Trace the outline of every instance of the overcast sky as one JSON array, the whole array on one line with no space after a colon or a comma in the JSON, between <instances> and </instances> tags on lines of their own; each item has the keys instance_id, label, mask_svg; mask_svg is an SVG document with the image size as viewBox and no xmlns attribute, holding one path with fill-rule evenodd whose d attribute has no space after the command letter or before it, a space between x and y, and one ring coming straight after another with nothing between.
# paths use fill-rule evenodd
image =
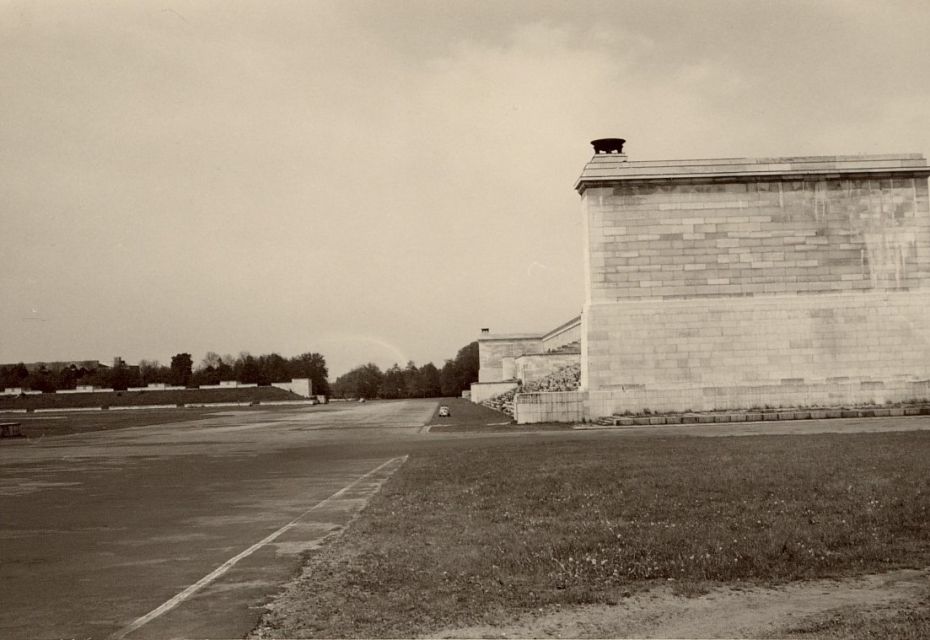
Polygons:
<instances>
[{"instance_id":1,"label":"overcast sky","mask_svg":"<svg viewBox=\"0 0 930 640\"><path fill-rule=\"evenodd\" d=\"M923 2L603 2L333 2L1 1L0 22L0 362L76 359L160 359L185 350L198 362L207 351L295 354L313 350L326 355L332 378L363 362L443 362L487 326L496 331L545 331L579 313L583 300L580 207L572 185L591 153L590 139L624 136L631 159L914 152L930 153L930 4Z\"/></svg>"}]
</instances>

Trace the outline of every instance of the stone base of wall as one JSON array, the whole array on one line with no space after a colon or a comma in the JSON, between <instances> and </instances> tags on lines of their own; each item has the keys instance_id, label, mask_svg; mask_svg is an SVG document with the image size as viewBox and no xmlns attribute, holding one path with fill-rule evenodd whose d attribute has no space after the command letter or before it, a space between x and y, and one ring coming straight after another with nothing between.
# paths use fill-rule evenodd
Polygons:
<instances>
[{"instance_id":1,"label":"stone base of wall","mask_svg":"<svg viewBox=\"0 0 930 640\"><path fill-rule=\"evenodd\" d=\"M515 381L505 381L503 382L472 383L470 391L470 400L474 403L480 403L488 399L506 392L517 387L518 383Z\"/></svg>"},{"instance_id":2,"label":"stone base of wall","mask_svg":"<svg viewBox=\"0 0 930 640\"><path fill-rule=\"evenodd\" d=\"M630 385L624 388L589 392L586 418L591 419L627 412L640 413L647 409L653 412L709 411L735 409L794 407L831 407L908 402L930 398L930 380L898 379L882 380L837 378L819 381L798 380L776 385L754 385L707 387L652 387L645 385Z\"/></svg>"},{"instance_id":3,"label":"stone base of wall","mask_svg":"<svg viewBox=\"0 0 930 640\"><path fill-rule=\"evenodd\" d=\"M549 422L579 422L584 418L587 393L582 391L563 392L521 393L514 395L514 418L518 424L523 424Z\"/></svg>"},{"instance_id":4,"label":"stone base of wall","mask_svg":"<svg viewBox=\"0 0 930 640\"><path fill-rule=\"evenodd\" d=\"M704 411L758 407L836 406L904 401L926 397L930 368L930 325L925 318L930 307L930 290L652 301L592 305L586 312L587 349L583 356L584 381L590 394L587 417L599 417L625 411Z\"/></svg>"}]
</instances>

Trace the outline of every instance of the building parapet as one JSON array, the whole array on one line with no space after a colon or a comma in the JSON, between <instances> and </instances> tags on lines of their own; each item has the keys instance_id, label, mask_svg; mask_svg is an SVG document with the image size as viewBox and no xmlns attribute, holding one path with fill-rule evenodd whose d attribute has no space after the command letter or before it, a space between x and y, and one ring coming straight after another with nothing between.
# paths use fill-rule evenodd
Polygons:
<instances>
[{"instance_id":1,"label":"building parapet","mask_svg":"<svg viewBox=\"0 0 930 640\"><path fill-rule=\"evenodd\" d=\"M914 177L930 177L930 168L922 153L900 154L757 158L738 158L638 161L628 161L625 156L610 154L597 154L587 163L575 184L575 189L581 192L592 185L605 186L613 183L635 181L654 181L719 180L734 181L744 178L802 179L806 177L838 177L842 175L906 175Z\"/></svg>"}]
</instances>

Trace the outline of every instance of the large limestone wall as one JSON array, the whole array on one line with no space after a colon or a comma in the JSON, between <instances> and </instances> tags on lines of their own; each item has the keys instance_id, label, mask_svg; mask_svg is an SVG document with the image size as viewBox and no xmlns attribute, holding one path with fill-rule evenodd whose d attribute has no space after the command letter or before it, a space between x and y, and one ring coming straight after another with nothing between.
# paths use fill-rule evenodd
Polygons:
<instances>
[{"instance_id":1,"label":"large limestone wall","mask_svg":"<svg viewBox=\"0 0 930 640\"><path fill-rule=\"evenodd\" d=\"M582 386L590 391L589 416L646 408L676 410L778 404L818 404L897 399L927 386L919 381L930 379L930 337L924 317L930 306L930 218L926 177L836 175L798 179L737 177L716 181L689 180L591 185L584 192L587 293L582 340Z\"/></svg>"},{"instance_id":2,"label":"large limestone wall","mask_svg":"<svg viewBox=\"0 0 930 640\"><path fill-rule=\"evenodd\" d=\"M615 392L619 405L608 410L673 409L706 409L758 406L783 404L826 405L860 401L904 400L913 397L912 381L930 379L930 325L925 318L930 305L930 291L912 292L885 292L753 298L653 301L592 306L589 316L591 341L588 346L589 390ZM801 387L819 385L816 393Z\"/></svg>"},{"instance_id":3,"label":"large limestone wall","mask_svg":"<svg viewBox=\"0 0 930 640\"><path fill-rule=\"evenodd\" d=\"M927 180L923 178L889 179L851 178L828 180L755 181L702 184L636 184L587 189L582 201L587 214L591 302L661 298L884 290L926 286L930 272L930 218L927 214Z\"/></svg>"}]
</instances>

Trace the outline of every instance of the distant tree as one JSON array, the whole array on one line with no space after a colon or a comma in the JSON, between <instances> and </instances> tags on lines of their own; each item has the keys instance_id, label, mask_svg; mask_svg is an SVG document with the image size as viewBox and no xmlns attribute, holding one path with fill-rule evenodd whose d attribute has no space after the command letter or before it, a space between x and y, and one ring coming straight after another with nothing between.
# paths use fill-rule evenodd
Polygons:
<instances>
[{"instance_id":1,"label":"distant tree","mask_svg":"<svg viewBox=\"0 0 930 640\"><path fill-rule=\"evenodd\" d=\"M222 362L222 358L216 352L209 351L205 355L202 361L198 367L198 371L209 368L216 370Z\"/></svg>"},{"instance_id":2,"label":"distant tree","mask_svg":"<svg viewBox=\"0 0 930 640\"><path fill-rule=\"evenodd\" d=\"M456 378L458 382L458 391L457 396L463 390L468 389L472 383L478 381L479 363L479 357L478 342L474 341L459 350L454 361Z\"/></svg>"},{"instance_id":3,"label":"distant tree","mask_svg":"<svg viewBox=\"0 0 930 640\"><path fill-rule=\"evenodd\" d=\"M430 362L419 368L418 375L418 389L419 393L418 397L438 397L444 394L442 392L441 377L440 372L434 364Z\"/></svg>"},{"instance_id":4,"label":"distant tree","mask_svg":"<svg viewBox=\"0 0 930 640\"><path fill-rule=\"evenodd\" d=\"M168 383L172 382L173 373L169 368L160 364L158 360L141 360L139 364L141 383L144 386L153 383Z\"/></svg>"},{"instance_id":5,"label":"distant tree","mask_svg":"<svg viewBox=\"0 0 930 640\"><path fill-rule=\"evenodd\" d=\"M79 375L77 367L73 364L62 368L57 373L56 387L60 390L65 389L75 389Z\"/></svg>"},{"instance_id":6,"label":"distant tree","mask_svg":"<svg viewBox=\"0 0 930 640\"><path fill-rule=\"evenodd\" d=\"M402 397L411 398L416 398L425 397L425 391L423 386L419 369L413 361L408 361L406 368L404 370L404 380L405 392Z\"/></svg>"},{"instance_id":7,"label":"distant tree","mask_svg":"<svg viewBox=\"0 0 930 640\"><path fill-rule=\"evenodd\" d=\"M105 366L101 366L89 371L81 378L81 384L91 386L105 388L109 388L110 384L110 375L109 368Z\"/></svg>"},{"instance_id":8,"label":"distant tree","mask_svg":"<svg viewBox=\"0 0 930 640\"><path fill-rule=\"evenodd\" d=\"M128 366L120 358L108 372L108 387L120 391L125 390L135 382Z\"/></svg>"},{"instance_id":9,"label":"distant tree","mask_svg":"<svg viewBox=\"0 0 930 640\"><path fill-rule=\"evenodd\" d=\"M458 396L460 393L460 384L456 373L454 361L450 359L445 361L444 365L440 371L440 377L441 395L446 397L451 396Z\"/></svg>"},{"instance_id":10,"label":"distant tree","mask_svg":"<svg viewBox=\"0 0 930 640\"><path fill-rule=\"evenodd\" d=\"M170 367L172 378L171 382L176 385L187 386L191 383L193 363L190 353L179 353L172 357Z\"/></svg>"},{"instance_id":11,"label":"distant tree","mask_svg":"<svg viewBox=\"0 0 930 640\"><path fill-rule=\"evenodd\" d=\"M384 372L383 378L377 396L386 399L394 399L406 397L406 382L405 373L396 362L391 368Z\"/></svg>"},{"instance_id":12,"label":"distant tree","mask_svg":"<svg viewBox=\"0 0 930 640\"><path fill-rule=\"evenodd\" d=\"M49 393L55 391L56 387L51 373L44 364L32 372L24 381L24 385L33 390Z\"/></svg>"},{"instance_id":13,"label":"distant tree","mask_svg":"<svg viewBox=\"0 0 930 640\"><path fill-rule=\"evenodd\" d=\"M291 378L310 378L314 394L330 395L330 386L328 380L328 371L325 358L321 354L313 352L307 352L290 359L288 363Z\"/></svg>"},{"instance_id":14,"label":"distant tree","mask_svg":"<svg viewBox=\"0 0 930 640\"><path fill-rule=\"evenodd\" d=\"M257 359L246 352L242 352L237 359L234 367L235 379L242 383L251 384L255 384L259 383L261 376L261 371Z\"/></svg>"},{"instance_id":15,"label":"distant tree","mask_svg":"<svg viewBox=\"0 0 930 640\"><path fill-rule=\"evenodd\" d=\"M214 367L209 366L205 368L199 367L192 372L191 385L197 387L204 385L214 385L218 384L220 379Z\"/></svg>"},{"instance_id":16,"label":"distant tree","mask_svg":"<svg viewBox=\"0 0 930 640\"><path fill-rule=\"evenodd\" d=\"M333 385L332 392L336 397L347 398L373 398L378 397L378 393L383 381L383 374L378 366L372 363L357 367L337 378Z\"/></svg>"},{"instance_id":17,"label":"distant tree","mask_svg":"<svg viewBox=\"0 0 930 640\"><path fill-rule=\"evenodd\" d=\"M234 361L231 356L224 356L224 358L218 365L216 369L216 374L219 381L235 379L235 372L232 364Z\"/></svg>"},{"instance_id":18,"label":"distant tree","mask_svg":"<svg viewBox=\"0 0 930 640\"><path fill-rule=\"evenodd\" d=\"M4 368L5 372L3 373L2 386L5 388L18 388L26 386L26 381L29 376L29 373L24 364L21 362L10 367Z\"/></svg>"},{"instance_id":19,"label":"distant tree","mask_svg":"<svg viewBox=\"0 0 930 640\"><path fill-rule=\"evenodd\" d=\"M260 356L257 360L260 369L259 384L267 385L276 382L285 382L290 380L288 361L276 353L269 354Z\"/></svg>"}]
</instances>

